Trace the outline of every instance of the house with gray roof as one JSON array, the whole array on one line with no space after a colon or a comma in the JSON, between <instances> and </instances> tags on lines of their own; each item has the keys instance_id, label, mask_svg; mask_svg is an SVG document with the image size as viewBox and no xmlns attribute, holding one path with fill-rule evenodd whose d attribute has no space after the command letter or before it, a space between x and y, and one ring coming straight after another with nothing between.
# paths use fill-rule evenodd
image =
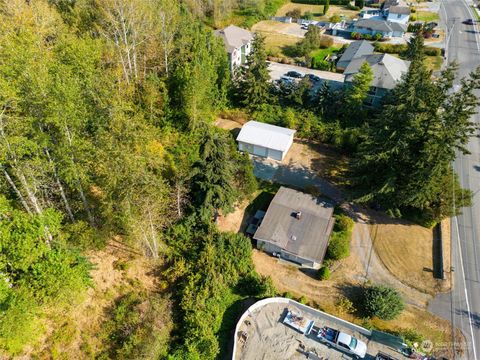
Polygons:
<instances>
[{"instance_id":1,"label":"house with gray roof","mask_svg":"<svg viewBox=\"0 0 480 360\"><path fill-rule=\"evenodd\" d=\"M234 25L230 25L223 29L217 30L213 33L218 37L222 38L229 58L230 68L232 72L235 68L245 64L247 57L251 51L252 46L252 42L254 38L254 34L249 31Z\"/></svg>"},{"instance_id":2,"label":"house with gray roof","mask_svg":"<svg viewBox=\"0 0 480 360\"><path fill-rule=\"evenodd\" d=\"M354 59L360 58L360 57L374 53L374 48L368 41L364 40L359 40L361 41L356 41L352 42L344 52L338 61L336 65L337 70L344 71L350 62Z\"/></svg>"},{"instance_id":3,"label":"house with gray roof","mask_svg":"<svg viewBox=\"0 0 480 360\"><path fill-rule=\"evenodd\" d=\"M321 265L327 249L329 240L334 224L333 212L334 208L332 203L314 196L285 187L281 187L278 191L270 204L261 224L256 231L253 237L258 248L273 255L305 267L318 269Z\"/></svg>"},{"instance_id":4,"label":"house with gray roof","mask_svg":"<svg viewBox=\"0 0 480 360\"><path fill-rule=\"evenodd\" d=\"M357 32L363 35L371 35L372 37L377 34L381 34L383 38L402 37L407 30L407 26L403 24L397 22L393 22L384 20L370 19L361 19L351 24L350 28L350 32Z\"/></svg>"},{"instance_id":5,"label":"house with gray roof","mask_svg":"<svg viewBox=\"0 0 480 360\"><path fill-rule=\"evenodd\" d=\"M396 5L394 6L390 6L388 10L387 11L388 13L386 17L387 21L399 23L404 25L408 25L409 20L411 11L409 6L400 6Z\"/></svg>"},{"instance_id":6,"label":"house with gray roof","mask_svg":"<svg viewBox=\"0 0 480 360\"><path fill-rule=\"evenodd\" d=\"M344 72L346 86L352 82L354 76L359 72L360 68L364 62L368 63L372 69L373 73L373 80L365 104L376 107L380 105L383 97L391 90L395 87L402 77L408 70L410 62L398 58L388 54L369 54L352 60L346 68Z\"/></svg>"}]
</instances>

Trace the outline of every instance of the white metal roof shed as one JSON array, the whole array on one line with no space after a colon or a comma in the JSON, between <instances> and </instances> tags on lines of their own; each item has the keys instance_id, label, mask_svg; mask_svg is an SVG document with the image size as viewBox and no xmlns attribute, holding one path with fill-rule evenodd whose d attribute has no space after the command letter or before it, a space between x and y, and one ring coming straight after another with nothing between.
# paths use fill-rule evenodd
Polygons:
<instances>
[{"instance_id":1,"label":"white metal roof shed","mask_svg":"<svg viewBox=\"0 0 480 360\"><path fill-rule=\"evenodd\" d=\"M244 124L236 140L241 142L264 147L270 149L281 151L283 153L287 152L292 143L293 137L296 131L291 129L272 125L255 121L250 121Z\"/></svg>"}]
</instances>

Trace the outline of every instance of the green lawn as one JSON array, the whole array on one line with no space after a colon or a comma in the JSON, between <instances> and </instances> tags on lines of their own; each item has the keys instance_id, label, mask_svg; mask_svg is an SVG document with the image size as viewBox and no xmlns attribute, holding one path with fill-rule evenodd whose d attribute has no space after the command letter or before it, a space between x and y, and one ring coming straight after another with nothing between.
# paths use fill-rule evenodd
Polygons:
<instances>
[{"instance_id":1,"label":"green lawn","mask_svg":"<svg viewBox=\"0 0 480 360\"><path fill-rule=\"evenodd\" d=\"M339 48L337 47L328 47L330 48L320 49L312 51L310 55L312 59L314 58L320 61L325 60L326 57L339 50Z\"/></svg>"},{"instance_id":2,"label":"green lawn","mask_svg":"<svg viewBox=\"0 0 480 360\"><path fill-rule=\"evenodd\" d=\"M439 20L439 16L437 12L425 11L418 11L417 14L417 21L430 22Z\"/></svg>"}]
</instances>

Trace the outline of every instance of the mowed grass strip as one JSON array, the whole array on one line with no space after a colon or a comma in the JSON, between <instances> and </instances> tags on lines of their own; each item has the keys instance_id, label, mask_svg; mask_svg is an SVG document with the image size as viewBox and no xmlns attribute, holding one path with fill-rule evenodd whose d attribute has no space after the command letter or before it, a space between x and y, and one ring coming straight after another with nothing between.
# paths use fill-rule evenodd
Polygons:
<instances>
[{"instance_id":1,"label":"mowed grass strip","mask_svg":"<svg viewBox=\"0 0 480 360\"><path fill-rule=\"evenodd\" d=\"M421 21L428 22L437 21L439 20L439 16L438 13L430 11L417 11L417 21Z\"/></svg>"}]
</instances>

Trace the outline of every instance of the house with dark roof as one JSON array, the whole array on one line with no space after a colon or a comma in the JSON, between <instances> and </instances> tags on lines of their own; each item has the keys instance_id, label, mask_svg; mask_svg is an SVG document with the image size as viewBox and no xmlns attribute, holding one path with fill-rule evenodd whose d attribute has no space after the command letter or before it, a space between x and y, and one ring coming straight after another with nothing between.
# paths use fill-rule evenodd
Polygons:
<instances>
[{"instance_id":1,"label":"house with dark roof","mask_svg":"<svg viewBox=\"0 0 480 360\"><path fill-rule=\"evenodd\" d=\"M327 249L329 239L334 225L333 210L333 204L320 198L285 187L281 187L278 191L270 204L261 224L256 231L253 237L258 248L273 255L305 267L318 269L321 265Z\"/></svg>"},{"instance_id":2,"label":"house with dark roof","mask_svg":"<svg viewBox=\"0 0 480 360\"><path fill-rule=\"evenodd\" d=\"M362 56L371 54L374 52L374 48L368 41L364 40L359 40L361 41L356 41L352 42L349 46L344 52L338 61L336 65L337 70L344 71L351 61L358 58L362 57Z\"/></svg>"},{"instance_id":3,"label":"house with dark roof","mask_svg":"<svg viewBox=\"0 0 480 360\"><path fill-rule=\"evenodd\" d=\"M407 30L407 26L403 24L397 22L393 22L384 20L370 19L360 19L350 25L349 32L357 32L363 35L369 35L374 36L377 34L381 34L383 38L402 37Z\"/></svg>"},{"instance_id":4,"label":"house with dark roof","mask_svg":"<svg viewBox=\"0 0 480 360\"><path fill-rule=\"evenodd\" d=\"M249 31L234 25L231 25L223 29L217 30L213 33L218 37L222 38L225 46L225 48L228 54L231 71L233 71L235 67L245 64L247 57L251 51L252 43L254 38L254 34Z\"/></svg>"},{"instance_id":5,"label":"house with dark roof","mask_svg":"<svg viewBox=\"0 0 480 360\"><path fill-rule=\"evenodd\" d=\"M402 77L408 70L410 62L398 58L388 54L370 54L352 60L348 65L344 71L346 87L350 84L364 62L367 62L370 66L373 72L373 79L365 104L370 106L377 107L381 104L383 97L398 84Z\"/></svg>"}]
</instances>

